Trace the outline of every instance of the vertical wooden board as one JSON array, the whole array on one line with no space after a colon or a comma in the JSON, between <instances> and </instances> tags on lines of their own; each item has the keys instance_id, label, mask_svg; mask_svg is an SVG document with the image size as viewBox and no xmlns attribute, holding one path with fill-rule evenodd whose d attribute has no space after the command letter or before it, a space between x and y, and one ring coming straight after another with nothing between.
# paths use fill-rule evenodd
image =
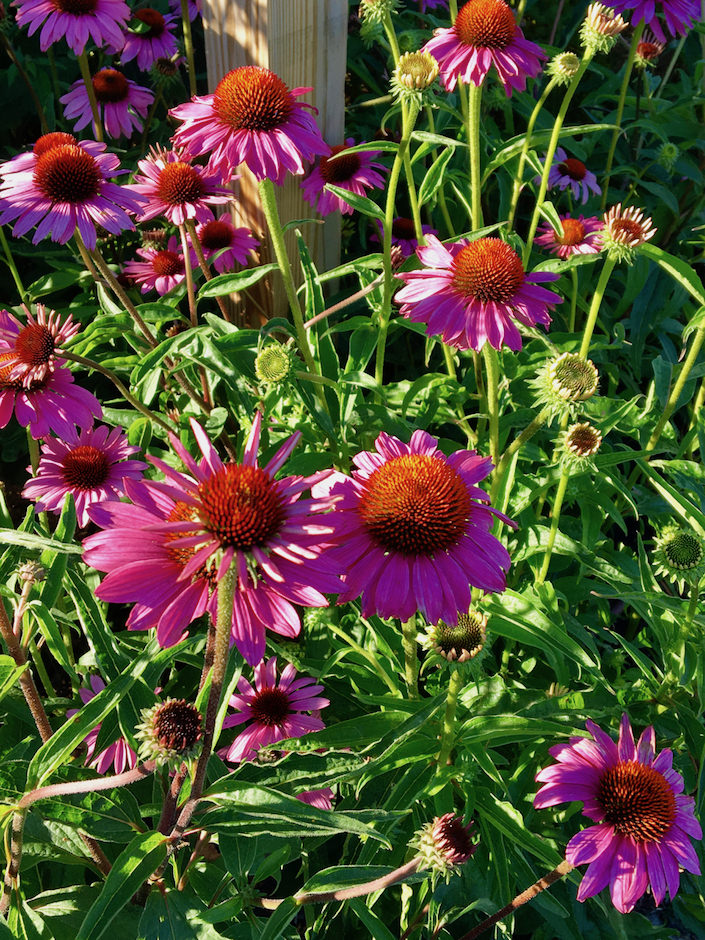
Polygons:
<instances>
[{"instance_id":1,"label":"vertical wooden board","mask_svg":"<svg viewBox=\"0 0 705 940\"><path fill-rule=\"evenodd\" d=\"M291 87L312 87L312 91L302 99L318 108L318 121L326 141L332 145L342 143L344 135L344 91L348 13L347 0L203 0L203 15L209 87L211 91L229 70L247 64L262 65L277 73ZM323 221L303 226L303 233L319 271L337 265L340 253L340 215L334 212ZM264 245L264 221L260 209L256 182L245 168L240 168L240 178L233 185L236 197L235 223L250 227L263 244L262 261L271 260L269 245ZM277 188L277 200L282 221L316 217L313 208L303 200L300 186L303 176L288 176L283 186ZM286 303L281 284L276 281L273 297L263 290L255 299L269 315L286 313ZM296 273L296 248L294 232L287 232L287 246ZM250 310L248 318L253 324L257 319Z\"/></svg>"}]
</instances>

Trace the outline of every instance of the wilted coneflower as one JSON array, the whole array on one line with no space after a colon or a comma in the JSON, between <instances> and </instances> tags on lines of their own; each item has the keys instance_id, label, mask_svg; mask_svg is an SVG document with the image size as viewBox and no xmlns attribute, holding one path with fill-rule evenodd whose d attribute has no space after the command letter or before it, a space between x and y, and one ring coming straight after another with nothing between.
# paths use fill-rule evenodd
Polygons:
<instances>
[{"instance_id":1,"label":"wilted coneflower","mask_svg":"<svg viewBox=\"0 0 705 940\"><path fill-rule=\"evenodd\" d=\"M661 55L665 48L665 42L659 41L650 30L645 30L640 41L638 42L634 61L635 68L645 68L654 64L655 60Z\"/></svg>"},{"instance_id":2,"label":"wilted coneflower","mask_svg":"<svg viewBox=\"0 0 705 940\"><path fill-rule=\"evenodd\" d=\"M77 230L88 249L95 248L97 240L96 225L113 234L135 227L128 213L138 212L143 198L120 186L107 181L118 172L119 162L115 155L97 151L105 146L96 144L90 153L87 147L71 144L61 144L44 151L27 170L6 174L2 166L0 172L5 177L0 190L0 225L15 221L13 233L17 238L37 226L32 241L34 245L48 236L62 245L68 242Z\"/></svg>"},{"instance_id":3,"label":"wilted coneflower","mask_svg":"<svg viewBox=\"0 0 705 940\"><path fill-rule=\"evenodd\" d=\"M145 7L135 11L133 15L146 27L146 31L137 31L127 30L120 43L113 47L112 52L119 52L122 63L136 59L138 68L143 71L149 70L158 58L168 59L178 52L178 43L174 34L175 26L179 18L172 14L163 15L156 9Z\"/></svg>"},{"instance_id":4,"label":"wilted coneflower","mask_svg":"<svg viewBox=\"0 0 705 940\"><path fill-rule=\"evenodd\" d=\"M601 246L598 234L603 228L603 223L596 217L585 218L582 214L576 218L566 215L560 216L561 224L561 232L556 231L550 223L545 223L539 227L540 234L535 240L535 244L540 245L559 257L565 259L577 254L597 254L601 250Z\"/></svg>"},{"instance_id":5,"label":"wilted coneflower","mask_svg":"<svg viewBox=\"0 0 705 940\"><path fill-rule=\"evenodd\" d=\"M17 9L16 19L19 26L28 28L28 35L33 35L41 25L40 48L43 53L54 43L63 38L77 56L83 53L90 37L97 46L121 44L123 40L123 30L131 14L125 0L12 0Z\"/></svg>"},{"instance_id":6,"label":"wilted coneflower","mask_svg":"<svg viewBox=\"0 0 705 940\"><path fill-rule=\"evenodd\" d=\"M252 665L263 659L266 629L291 638L298 635L302 625L295 605L321 607L328 605L325 593L336 593L342 588L337 565L323 552L332 534L328 498L300 499L303 492L329 473L275 479L301 436L299 432L288 438L263 469L256 463L263 415L256 413L241 463L223 463L201 427L192 419L191 426L203 457L197 462L174 435L170 436L170 443L189 471L183 474L154 456L149 460L167 476L165 481L126 482L126 491L132 503L105 503L91 507L89 515L104 531L86 539L84 558L90 566L109 572L95 592L102 600L135 604L127 623L130 629L156 628L158 642L164 647L174 645L184 636L190 623L207 611L215 617L218 583L233 563L237 569L232 616L232 638L245 659Z\"/></svg>"},{"instance_id":7,"label":"wilted coneflower","mask_svg":"<svg viewBox=\"0 0 705 940\"><path fill-rule=\"evenodd\" d=\"M599 52L608 53L616 41L617 36L627 27L627 22L610 7L598 2L594 2L589 5L584 19L580 29L580 35L583 46L590 55Z\"/></svg>"},{"instance_id":8,"label":"wilted coneflower","mask_svg":"<svg viewBox=\"0 0 705 940\"><path fill-rule=\"evenodd\" d=\"M330 704L328 699L321 697L323 686L315 684L315 680L308 677L296 678L296 668L291 664L286 665L277 683L277 658L273 657L266 661L259 662L254 671L255 688L242 676L238 683L238 694L231 695L228 705L239 714L226 716L222 728L234 727L249 722L248 726L235 739L230 746L219 751L219 755L228 761L234 763L254 758L258 749L288 738L297 738L311 732L322 730L325 726L317 712Z\"/></svg>"},{"instance_id":9,"label":"wilted coneflower","mask_svg":"<svg viewBox=\"0 0 705 940\"><path fill-rule=\"evenodd\" d=\"M655 572L678 584L682 591L686 584L698 585L705 573L705 545L702 538L692 530L676 523L671 523L663 528L654 541L654 562Z\"/></svg>"},{"instance_id":10,"label":"wilted coneflower","mask_svg":"<svg viewBox=\"0 0 705 940\"><path fill-rule=\"evenodd\" d=\"M545 272L526 274L521 260L512 247L498 238L482 238L445 245L432 235L427 235L427 246L417 248L417 255L426 267L396 276L405 282L394 298L401 305L401 313L414 322L427 323L427 335L440 335L444 343L455 348L480 350L486 342L498 350L504 345L515 351L521 349L522 341L514 320L530 328L538 324L548 327L551 321L548 309L561 302L561 297L539 285L559 279L557 274Z\"/></svg>"},{"instance_id":11,"label":"wilted coneflower","mask_svg":"<svg viewBox=\"0 0 705 940\"><path fill-rule=\"evenodd\" d=\"M3 370L3 374L27 387L44 378L47 373L55 369L56 355L62 344L67 342L79 332L80 324L74 323L70 313L62 322L59 314L52 310L48 314L43 304L36 304L36 320L28 308L24 307L28 321L24 324L6 310L0 311L0 366Z\"/></svg>"},{"instance_id":12,"label":"wilted coneflower","mask_svg":"<svg viewBox=\"0 0 705 940\"><path fill-rule=\"evenodd\" d=\"M659 41L664 42L668 39L659 21L659 14L663 15L668 30L672 36L684 36L689 29L700 19L700 3L696 0L613 0L612 4L617 11L621 13L632 11L631 22L634 26L643 21L648 26Z\"/></svg>"},{"instance_id":13,"label":"wilted coneflower","mask_svg":"<svg viewBox=\"0 0 705 940\"><path fill-rule=\"evenodd\" d=\"M91 78L101 119L107 133L111 138L129 137L136 131L141 131L143 124L141 118L145 117L154 97L153 92L128 79L121 71L113 68L102 68ZM64 105L64 116L69 121L75 121L74 129L78 131L89 125L93 119L91 105L84 81L80 80L72 85L70 91L58 100Z\"/></svg>"},{"instance_id":14,"label":"wilted coneflower","mask_svg":"<svg viewBox=\"0 0 705 940\"><path fill-rule=\"evenodd\" d=\"M143 711L140 722L136 729L136 737L139 743L139 757L142 762L154 761L159 765L169 764L174 765L190 759L195 755L202 736L202 717L197 708L186 700L170 698Z\"/></svg>"},{"instance_id":15,"label":"wilted coneflower","mask_svg":"<svg viewBox=\"0 0 705 940\"><path fill-rule=\"evenodd\" d=\"M113 765L116 775L128 769L136 768L138 762L137 755L127 742L125 738L121 737L96 755L95 750L101 726L100 722L84 738L87 748L86 765L94 767L99 774L106 774ZM90 689L83 688L79 689L79 695L84 706L107 686L100 676L91 675L89 680ZM79 709L70 709L66 714L66 718L70 718L78 713Z\"/></svg>"},{"instance_id":16,"label":"wilted coneflower","mask_svg":"<svg viewBox=\"0 0 705 940\"><path fill-rule=\"evenodd\" d=\"M193 155L210 154L209 167L227 182L239 164L245 163L258 180L268 178L279 184L283 183L287 171L297 175L304 173L303 160L312 160L318 155L325 155L329 150L310 111L315 110L312 106L295 100L312 89L302 87L291 89L273 72L259 66L242 66L231 71L220 81L212 95L198 96L170 111L170 115L183 122L173 136L174 147Z\"/></svg>"},{"instance_id":17,"label":"wilted coneflower","mask_svg":"<svg viewBox=\"0 0 705 940\"><path fill-rule=\"evenodd\" d=\"M139 221L146 221L161 215L174 225L183 225L188 219L203 223L213 220L212 206L226 204L232 200L232 192L220 184L220 177L208 172L202 167L191 163L191 158L174 151L166 151L159 147L152 149L146 158L138 161L139 173L135 175L133 181L127 188L142 197L144 202L137 216Z\"/></svg>"},{"instance_id":18,"label":"wilted coneflower","mask_svg":"<svg viewBox=\"0 0 705 940\"><path fill-rule=\"evenodd\" d=\"M60 439L47 437L42 445L36 476L25 484L22 496L37 503L37 510L60 513L69 493L74 497L78 526L83 527L89 523L87 508L94 503L118 499L124 495L124 478L140 479L147 465L141 461L126 459L140 449L129 444L121 428L110 428L103 426L74 430Z\"/></svg>"},{"instance_id":19,"label":"wilted coneflower","mask_svg":"<svg viewBox=\"0 0 705 940\"><path fill-rule=\"evenodd\" d=\"M493 64L507 95L511 95L513 89L524 90L527 78L537 76L547 56L539 46L525 39L510 7L502 0L470 0L460 9L453 27L436 29L433 37L421 50L431 53L439 63L441 78L447 91L453 91L459 78L466 84L473 83L479 87L484 81Z\"/></svg>"},{"instance_id":20,"label":"wilted coneflower","mask_svg":"<svg viewBox=\"0 0 705 940\"><path fill-rule=\"evenodd\" d=\"M472 586L488 592L503 592L506 586L505 573L511 563L506 549L490 532L496 516L513 525L505 516L490 506L487 494L475 485L492 471L492 462L473 451L459 450L447 457L438 449L437 440L419 429L413 433L408 445L382 431L375 443L375 452L361 452L352 459L358 469L349 478L338 472L314 487L314 495L330 495L335 501L334 512L323 518L335 527L335 547L326 552L345 573L340 603L362 596L362 612L365 617L376 614L384 618L398 617L405 622L419 610L429 622L457 623L459 610L470 608Z\"/></svg>"},{"instance_id":21,"label":"wilted coneflower","mask_svg":"<svg viewBox=\"0 0 705 940\"><path fill-rule=\"evenodd\" d=\"M468 861L476 851L477 845L472 841L475 833L472 821L466 825L453 813L449 812L440 817L436 817L419 831L409 845L417 851L421 869L430 869L434 876L441 876L448 880L451 874L460 866Z\"/></svg>"},{"instance_id":22,"label":"wilted coneflower","mask_svg":"<svg viewBox=\"0 0 705 940\"><path fill-rule=\"evenodd\" d=\"M204 255L207 260L213 258L213 267L220 273L225 273L233 270L236 264L246 265L250 259L250 253L260 246L260 241L254 237L249 229L245 227L235 227L226 217L222 216L217 219L205 223L197 227L196 233ZM194 250L192 258L192 266L197 265L197 257Z\"/></svg>"},{"instance_id":23,"label":"wilted coneflower","mask_svg":"<svg viewBox=\"0 0 705 940\"><path fill-rule=\"evenodd\" d=\"M559 762L540 771L535 779L543 784L534 798L534 807L540 809L575 800L584 802L583 814L599 824L581 831L568 842L565 859L574 866L590 864L578 890L577 899L583 901L597 894L609 885L613 905L623 913L629 913L650 885L656 905L662 904L667 889L672 899L679 888L679 866L699 876L701 868L689 838L702 839L702 830L694 815L694 799L683 794L683 778L672 766L673 755L670 749L655 754L655 735L653 727L647 727L636 745L627 714L622 716L618 744L589 719L586 725L594 741L574 736L568 744L557 744L548 751Z\"/></svg>"},{"instance_id":24,"label":"wilted coneflower","mask_svg":"<svg viewBox=\"0 0 705 940\"><path fill-rule=\"evenodd\" d=\"M549 173L548 182L548 188L558 187L561 191L570 188L575 199L585 205L591 192L599 196L602 191L593 173L589 171L584 163L576 158L569 157L563 148L557 148L553 164Z\"/></svg>"},{"instance_id":25,"label":"wilted coneflower","mask_svg":"<svg viewBox=\"0 0 705 940\"><path fill-rule=\"evenodd\" d=\"M343 214L353 214L353 207L345 199L329 191L326 187L329 183L357 195L364 196L369 188L384 188L385 179L378 171L386 172L386 168L372 159L381 152L373 149L365 152L360 152L338 156L343 151L355 144L354 138L347 138L345 144L332 147L327 155L322 156L318 164L301 184L305 200L322 215L327 215L339 210Z\"/></svg>"},{"instance_id":26,"label":"wilted coneflower","mask_svg":"<svg viewBox=\"0 0 705 940\"><path fill-rule=\"evenodd\" d=\"M139 285L142 293L146 293L151 290L155 290L162 296L184 281L185 277L185 270L184 259L179 240L173 235L164 249L154 248L148 245L143 248L137 250L137 254L143 261L129 261L124 264L123 272L134 282Z\"/></svg>"},{"instance_id":27,"label":"wilted coneflower","mask_svg":"<svg viewBox=\"0 0 705 940\"><path fill-rule=\"evenodd\" d=\"M601 236L601 244L606 250L609 258L614 261L632 263L638 247L655 235L657 229L653 226L651 218L645 217L642 211L634 207L624 208L619 204L610 208L604 217L604 226Z\"/></svg>"}]
</instances>

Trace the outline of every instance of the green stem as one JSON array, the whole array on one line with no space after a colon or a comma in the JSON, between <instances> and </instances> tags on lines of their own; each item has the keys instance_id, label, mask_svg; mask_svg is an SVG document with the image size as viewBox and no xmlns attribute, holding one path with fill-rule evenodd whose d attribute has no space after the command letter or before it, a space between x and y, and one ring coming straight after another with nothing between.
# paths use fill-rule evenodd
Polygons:
<instances>
[{"instance_id":1,"label":"green stem","mask_svg":"<svg viewBox=\"0 0 705 940\"><path fill-rule=\"evenodd\" d=\"M383 24L393 57L395 65L397 65L400 57L400 51L396 35L391 18L391 14L388 12L384 14Z\"/></svg>"},{"instance_id":2,"label":"green stem","mask_svg":"<svg viewBox=\"0 0 705 940\"><path fill-rule=\"evenodd\" d=\"M185 226L202 272L206 281L212 280L213 276L211 272L200 241L197 234L196 223L192 220L186 220ZM216 299L224 319L229 322L233 322L223 297L218 296Z\"/></svg>"},{"instance_id":3,"label":"green stem","mask_svg":"<svg viewBox=\"0 0 705 940\"><path fill-rule=\"evenodd\" d=\"M194 48L193 44L191 26L188 9L188 0L181 0L181 6L182 24L189 79L189 92L192 97L197 94Z\"/></svg>"},{"instance_id":4,"label":"green stem","mask_svg":"<svg viewBox=\"0 0 705 940\"><path fill-rule=\"evenodd\" d=\"M590 343L606 287L616 262L608 257L606 257L604 263L591 303L584 330L579 355L582 359L586 359L589 351Z\"/></svg>"},{"instance_id":5,"label":"green stem","mask_svg":"<svg viewBox=\"0 0 705 940\"><path fill-rule=\"evenodd\" d=\"M469 149L470 169L471 201L472 223L473 230L477 230L483 226L483 220L481 200L481 157L480 132L482 85L475 85L472 81L468 88L467 129L467 137Z\"/></svg>"},{"instance_id":6,"label":"green stem","mask_svg":"<svg viewBox=\"0 0 705 940\"><path fill-rule=\"evenodd\" d=\"M645 23L642 19L635 28L632 38L620 92L615 120L615 128L612 136L605 166L604 181L602 182L603 190L601 205L601 209L604 213L607 201L612 167L620 132L626 97L637 48L645 27Z\"/></svg>"},{"instance_id":7,"label":"green stem","mask_svg":"<svg viewBox=\"0 0 705 940\"><path fill-rule=\"evenodd\" d=\"M700 582L691 585L689 603L682 629L689 626L692 622L698 607L700 588Z\"/></svg>"},{"instance_id":8,"label":"green stem","mask_svg":"<svg viewBox=\"0 0 705 940\"><path fill-rule=\"evenodd\" d=\"M572 268L571 271L572 290L571 297L571 304L569 322L568 328L571 333L575 331L577 311L577 302L579 286L578 272L576 268Z\"/></svg>"},{"instance_id":9,"label":"green stem","mask_svg":"<svg viewBox=\"0 0 705 940\"><path fill-rule=\"evenodd\" d=\"M343 641L360 656L367 660L377 674L393 695L398 695L399 691L393 680L382 667L379 661L379 656L367 650L358 644L341 629L332 623L328 623L327 629Z\"/></svg>"},{"instance_id":10,"label":"green stem","mask_svg":"<svg viewBox=\"0 0 705 940\"><path fill-rule=\"evenodd\" d=\"M462 670L456 665L452 670L449 680L445 711L442 729L440 749L437 757L438 771L448 765L455 737L455 723L458 695L463 685L463 677Z\"/></svg>"},{"instance_id":11,"label":"green stem","mask_svg":"<svg viewBox=\"0 0 705 940\"><path fill-rule=\"evenodd\" d=\"M550 412L549 408L544 408L530 423L512 442L506 449L502 455L499 461L492 490L492 496L491 501L494 506L501 481L515 453L545 424Z\"/></svg>"},{"instance_id":12,"label":"green stem","mask_svg":"<svg viewBox=\"0 0 705 940\"><path fill-rule=\"evenodd\" d=\"M408 195L414 226L416 239L419 245L425 245L425 240L422 228L422 224L416 188L412 168L409 148L407 147L404 155L403 162L407 185Z\"/></svg>"},{"instance_id":13,"label":"green stem","mask_svg":"<svg viewBox=\"0 0 705 940\"><path fill-rule=\"evenodd\" d=\"M489 421L490 453L494 467L498 468L499 458L499 397L498 393L499 379L499 367L497 351L486 341L482 348L482 352L485 364L486 376L487 408Z\"/></svg>"},{"instance_id":14,"label":"green stem","mask_svg":"<svg viewBox=\"0 0 705 940\"><path fill-rule=\"evenodd\" d=\"M449 0L449 7L450 17L451 23L454 23L457 18L458 12L457 0Z\"/></svg>"},{"instance_id":15,"label":"green stem","mask_svg":"<svg viewBox=\"0 0 705 940\"><path fill-rule=\"evenodd\" d=\"M548 96L556 84L556 78L551 78L531 113L527 126L524 140L513 185L510 207L508 215L507 232L511 232L523 181L524 169L528 152L530 148L533 131L539 114Z\"/></svg>"},{"instance_id":16,"label":"green stem","mask_svg":"<svg viewBox=\"0 0 705 940\"><path fill-rule=\"evenodd\" d=\"M403 621L401 625L405 664L405 679L409 698L416 699L419 697L418 690L418 665L416 631L416 618L414 614L408 621Z\"/></svg>"},{"instance_id":17,"label":"green stem","mask_svg":"<svg viewBox=\"0 0 705 940\"><path fill-rule=\"evenodd\" d=\"M148 134L158 105L162 98L162 91L161 87L158 87L153 100L146 117L143 129L140 145L140 152L144 153L146 149Z\"/></svg>"},{"instance_id":18,"label":"green stem","mask_svg":"<svg viewBox=\"0 0 705 940\"><path fill-rule=\"evenodd\" d=\"M560 135L568 108L580 81L588 67L593 55L590 51L586 50L576 73L567 87L564 96L559 112L555 120L544 163L539 190L531 222L523 257L524 266L527 266L540 216L542 207L548 187L548 179L552 166Z\"/></svg>"},{"instance_id":19,"label":"green stem","mask_svg":"<svg viewBox=\"0 0 705 940\"><path fill-rule=\"evenodd\" d=\"M87 55L84 51L77 56L78 61L81 73L89 100L93 119L93 127L95 136L97 141L103 142L103 131L98 104L96 97Z\"/></svg>"},{"instance_id":20,"label":"green stem","mask_svg":"<svg viewBox=\"0 0 705 940\"><path fill-rule=\"evenodd\" d=\"M380 390L383 383L383 375L386 341L391 315L391 305L393 286L393 274L391 262L392 229L394 220L395 198L405 154L408 149L411 135L418 115L418 107L412 104L403 114L404 122L402 129L402 135L389 176L385 209L383 241L384 280L382 309L379 322L375 364L375 378Z\"/></svg>"},{"instance_id":21,"label":"green stem","mask_svg":"<svg viewBox=\"0 0 705 940\"><path fill-rule=\"evenodd\" d=\"M456 405L456 413L458 416L458 423L465 433L470 446L474 447L477 442L477 436L470 426L467 418L465 415L462 404ZM457 382L457 374L451 351L446 344L441 343L445 362L449 377Z\"/></svg>"},{"instance_id":22,"label":"green stem","mask_svg":"<svg viewBox=\"0 0 705 940\"><path fill-rule=\"evenodd\" d=\"M549 569L550 561L558 530L560 515L563 502L570 476L569 472L564 469L560 477L552 510L551 523L546 549L541 569L535 583L537 585L543 584Z\"/></svg>"},{"instance_id":23,"label":"green stem","mask_svg":"<svg viewBox=\"0 0 705 940\"><path fill-rule=\"evenodd\" d=\"M686 41L688 33L686 33L679 41L674 51L659 87L654 96L654 101L660 98L672 75L677 61ZM705 10L703 14L705 17ZM701 40L702 42L702 33Z\"/></svg>"},{"instance_id":24,"label":"green stem","mask_svg":"<svg viewBox=\"0 0 705 940\"><path fill-rule=\"evenodd\" d=\"M41 657L40 652L34 639L30 639L28 645L34 667L44 687L46 694L52 697L56 697L56 692L50 679Z\"/></svg>"},{"instance_id":25,"label":"green stem","mask_svg":"<svg viewBox=\"0 0 705 940\"><path fill-rule=\"evenodd\" d=\"M675 409L684 386L695 364L705 339L705 326L696 330L691 346L674 385L662 414L645 448L648 451L653 451L667 423Z\"/></svg>"},{"instance_id":26,"label":"green stem","mask_svg":"<svg viewBox=\"0 0 705 940\"><path fill-rule=\"evenodd\" d=\"M27 295L15 264L13 256L5 235L3 226L0 226L0 240L8 267L9 268L21 301L25 303L27 299Z\"/></svg>"},{"instance_id":27,"label":"green stem","mask_svg":"<svg viewBox=\"0 0 705 940\"><path fill-rule=\"evenodd\" d=\"M705 378L701 379L698 392L693 403L691 417L689 425L689 432L693 432L692 441L689 451L691 455L695 452L698 447L698 435L695 429L697 428L698 418L705 403Z\"/></svg>"},{"instance_id":28,"label":"green stem","mask_svg":"<svg viewBox=\"0 0 705 940\"><path fill-rule=\"evenodd\" d=\"M181 224L179 228L183 256L190 321L193 328L198 327L197 303L195 293L189 241L185 225ZM204 399L209 405L213 404L206 371L204 365L199 365L198 370L201 383L201 390Z\"/></svg>"}]
</instances>

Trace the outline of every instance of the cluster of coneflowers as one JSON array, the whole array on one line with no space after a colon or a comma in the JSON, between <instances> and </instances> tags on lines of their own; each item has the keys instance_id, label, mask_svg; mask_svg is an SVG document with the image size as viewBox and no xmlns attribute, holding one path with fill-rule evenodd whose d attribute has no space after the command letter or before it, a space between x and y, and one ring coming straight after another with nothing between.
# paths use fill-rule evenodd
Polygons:
<instances>
[{"instance_id":1,"label":"cluster of coneflowers","mask_svg":"<svg viewBox=\"0 0 705 940\"><path fill-rule=\"evenodd\" d=\"M133 630L154 629L161 647L177 645L204 614L254 669L254 686L241 677L223 728L247 725L220 753L231 764L253 759L260 748L323 729L324 688L287 665L278 676L276 658L265 659L267 629L289 639L301 633L300 609L359 600L363 617L398 618L407 637L418 613L434 628L433 645L451 660L468 660L483 641L486 619L472 610L473 595L504 591L511 557L492 531L495 521L514 525L479 485L492 473L493 459L462 448L446 455L432 435L417 429L407 442L382 431L371 450L356 453L350 475L331 468L306 476L283 474L301 434L293 434L262 464L259 453L265 418L256 410L238 458L224 461L198 420L189 423L200 454L195 458L172 431L170 455L147 457L160 479L149 478L121 429L94 424L102 410L96 398L75 384L65 361L79 326L40 306L21 320L4 310L0 315L0 427L14 416L41 445L34 476L23 490L41 512L59 512L72 494L79 524L100 527L83 541L85 564L106 574L96 592L103 601L132 604L126 626ZM143 289L165 293L201 267L205 278L248 260L258 241L212 211L231 202L229 185L243 164L256 177L274 235L279 222L271 210L272 185L304 173L303 195L320 214L353 211L343 196L386 186L378 149L325 143L304 94L267 69L248 65L227 73L211 95L196 96L170 113L179 123L169 149L155 148L140 163L132 182L118 185L119 162L101 140L81 140L62 132L44 134L31 149L0 166L0 224L14 223L14 235L76 244L88 266L109 277L98 244L98 228L115 235L156 219L178 230L164 248L145 247L123 272ZM559 275L526 269L532 241L561 258L605 251L603 290L612 268L656 233L641 211L619 205L599 217L563 214L558 228L538 224L538 213L524 258L502 237L479 237L441 242L430 228L388 212L377 236L407 259L414 251L421 267L396 273L399 312L451 348L485 353L490 381L492 349L521 350L522 330L551 325L550 311L563 299L547 287ZM668 749L657 755L652 727L635 743L625 715L617 743L590 721L590 735L550 749L558 763L538 773L537 809L579 799L595 824L572 838L565 858L570 865L589 864L577 897L582 901L609 886L616 908L629 912L649 886L657 903L678 889L679 867L700 873L689 839L703 836ZM414 55L399 58L392 86L405 114L406 139L432 83L468 94L468 136L473 184L479 182L473 147L481 86L493 69L509 96L539 74L547 55L525 37L504 0L471 0ZM131 13L122 0L97 0L82 5L16 0L18 23L40 31L42 50L62 37L81 60L88 39L144 70L177 54L172 27L176 19L145 8L134 13L144 28L125 30ZM683 33L698 15L693 1L616 0L612 9L592 3L582 29L584 63L566 53L551 64L552 81L574 91L582 66L626 28L622 12L651 29L638 54L648 62L665 38L659 12L671 34ZM139 130L152 96L114 68L104 68L62 98L67 119L115 137ZM204 738L206 761L214 728L179 701L163 703L144 721L140 758L153 759L157 745L182 758ZM550 363L544 382L557 404L583 401L596 389L596 373L586 356L601 296L596 295L579 355ZM609 186L555 141L546 154L539 192L555 186L583 204ZM471 857L468 828L452 817L439 817L420 836L418 854L441 871ZM138 756L122 739L96 755L97 728L87 742L89 760L102 774L113 764L118 775L137 766ZM599 445L599 433L583 422L567 429L565 451L589 457ZM395 0L362 0L361 18L388 27ZM299 794L314 805L331 807L330 789ZM477 185L473 185L473 227L483 224ZM387 301L391 299L391 253L385 251ZM95 676L83 702L99 692L102 681ZM425 0L424 9L442 11L444 0ZM300 355L311 354L299 337Z\"/></svg>"}]
</instances>

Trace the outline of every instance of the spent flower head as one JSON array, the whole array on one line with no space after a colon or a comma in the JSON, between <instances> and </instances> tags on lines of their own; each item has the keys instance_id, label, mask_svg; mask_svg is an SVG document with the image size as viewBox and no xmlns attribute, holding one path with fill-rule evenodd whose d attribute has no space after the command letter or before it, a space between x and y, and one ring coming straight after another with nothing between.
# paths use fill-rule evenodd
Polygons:
<instances>
[{"instance_id":1,"label":"spent flower head","mask_svg":"<svg viewBox=\"0 0 705 940\"><path fill-rule=\"evenodd\" d=\"M410 847L416 850L420 863L420 868L430 870L434 879L441 877L448 881L452 873L471 858L477 847L473 841L474 831L472 821L466 826L459 817L449 812L440 817L436 817L419 831L410 842Z\"/></svg>"},{"instance_id":2,"label":"spent flower head","mask_svg":"<svg viewBox=\"0 0 705 940\"><path fill-rule=\"evenodd\" d=\"M555 81L560 86L565 86L569 84L577 72L580 66L580 59L573 53L569 52L565 52L556 55L551 59L546 67L546 71Z\"/></svg>"},{"instance_id":3,"label":"spent flower head","mask_svg":"<svg viewBox=\"0 0 705 940\"><path fill-rule=\"evenodd\" d=\"M452 626L441 620L427 627L425 636L422 640L422 645L435 651L439 656L448 661L463 663L476 657L483 649L486 639L487 615L475 608L471 607L468 612L459 612L457 624Z\"/></svg>"},{"instance_id":4,"label":"spent flower head","mask_svg":"<svg viewBox=\"0 0 705 940\"><path fill-rule=\"evenodd\" d=\"M548 411L547 418L550 422L558 417L577 413L581 403L594 395L597 389L599 377L598 372L591 360L582 359L578 354L566 352L556 357L546 360L531 383L534 390L536 406Z\"/></svg>"},{"instance_id":5,"label":"spent flower head","mask_svg":"<svg viewBox=\"0 0 705 940\"><path fill-rule=\"evenodd\" d=\"M587 54L592 55L598 52L609 52L616 41L617 36L627 27L626 21L611 8L600 3L592 3L588 8L585 18L580 29L580 35L582 44Z\"/></svg>"},{"instance_id":6,"label":"spent flower head","mask_svg":"<svg viewBox=\"0 0 705 940\"><path fill-rule=\"evenodd\" d=\"M599 430L587 422L572 424L562 435L559 448L561 466L575 473L595 468L592 459L599 450L602 440L602 435Z\"/></svg>"},{"instance_id":7,"label":"spent flower head","mask_svg":"<svg viewBox=\"0 0 705 940\"><path fill-rule=\"evenodd\" d=\"M136 729L136 738L139 743L138 755L141 762L154 761L158 764L176 764L191 759L197 752L202 735L202 716L196 707L184 699L174 699L170 698L142 712L142 720Z\"/></svg>"},{"instance_id":8,"label":"spent flower head","mask_svg":"<svg viewBox=\"0 0 705 940\"><path fill-rule=\"evenodd\" d=\"M653 560L656 573L676 583L682 591L686 583L692 586L697 585L705 573L705 545L702 538L692 530L674 522L664 527L654 541L654 549Z\"/></svg>"},{"instance_id":9,"label":"spent flower head","mask_svg":"<svg viewBox=\"0 0 705 940\"><path fill-rule=\"evenodd\" d=\"M620 262L624 261L629 264L633 262L637 249L646 241L652 238L657 233L651 219L644 216L643 212L635 207L622 208L621 203L609 209L604 218L604 229L601 235L601 242L610 260Z\"/></svg>"},{"instance_id":10,"label":"spent flower head","mask_svg":"<svg viewBox=\"0 0 705 940\"><path fill-rule=\"evenodd\" d=\"M634 62L634 67L643 69L653 65L655 61L665 49L665 42L660 41L650 30L645 30L640 41L637 45Z\"/></svg>"}]
</instances>

